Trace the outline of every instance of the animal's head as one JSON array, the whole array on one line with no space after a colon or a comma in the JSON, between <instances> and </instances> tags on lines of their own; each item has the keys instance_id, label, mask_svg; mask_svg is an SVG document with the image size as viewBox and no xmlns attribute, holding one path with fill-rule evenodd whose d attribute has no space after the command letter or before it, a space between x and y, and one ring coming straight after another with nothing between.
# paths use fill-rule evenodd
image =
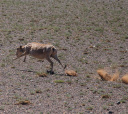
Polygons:
<instances>
[{"instance_id":1,"label":"animal's head","mask_svg":"<svg viewBox=\"0 0 128 114\"><path fill-rule=\"evenodd\" d=\"M25 47L21 46L17 48L16 56L19 57L24 53L24 48Z\"/></svg>"}]
</instances>

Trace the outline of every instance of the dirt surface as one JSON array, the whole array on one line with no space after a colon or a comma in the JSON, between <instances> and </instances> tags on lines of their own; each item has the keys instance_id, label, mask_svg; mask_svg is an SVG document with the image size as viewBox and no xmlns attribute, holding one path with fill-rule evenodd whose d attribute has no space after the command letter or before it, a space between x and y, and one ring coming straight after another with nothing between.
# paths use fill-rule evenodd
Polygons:
<instances>
[{"instance_id":1,"label":"dirt surface","mask_svg":"<svg viewBox=\"0 0 128 114\"><path fill-rule=\"evenodd\" d=\"M104 81L100 80L96 70L102 68L110 69L110 73L114 73L117 68L120 73L120 78L128 72L128 0L54 0L1 0L0 3L0 71L0 114L85 114L89 113L96 114L124 114L128 113L128 85L125 84L119 81L115 82ZM49 63L46 61L43 62L31 57L27 57L26 63L23 62L23 58L13 61L14 56L15 58L16 49L18 46L27 44L29 42L52 43L58 50L58 54L59 58L63 64L67 64L67 69L74 70L77 72L77 76L66 76L60 65L54 60L54 75L46 74L42 77L38 74L45 73L49 67Z\"/></svg>"}]
</instances>

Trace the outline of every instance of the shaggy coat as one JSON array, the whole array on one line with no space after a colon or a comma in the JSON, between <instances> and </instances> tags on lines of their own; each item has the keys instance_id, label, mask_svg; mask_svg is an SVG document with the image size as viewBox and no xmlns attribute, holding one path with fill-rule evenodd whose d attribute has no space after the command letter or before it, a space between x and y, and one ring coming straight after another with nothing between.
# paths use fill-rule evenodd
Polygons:
<instances>
[{"instance_id":1,"label":"shaggy coat","mask_svg":"<svg viewBox=\"0 0 128 114\"><path fill-rule=\"evenodd\" d=\"M58 61L61 66L65 69L60 61L57 56L57 51L55 47L53 45L49 44L44 44L33 42L31 43L26 44L28 45L18 47L17 50L16 54L17 58L14 59L14 60L19 58L23 56L25 56L24 61L25 63L26 59L26 56L29 55L33 57L37 58L41 60L46 59L50 64L51 68L52 69L48 72L53 73L53 63L51 59L50 59L51 57L55 59L57 61Z\"/></svg>"}]
</instances>

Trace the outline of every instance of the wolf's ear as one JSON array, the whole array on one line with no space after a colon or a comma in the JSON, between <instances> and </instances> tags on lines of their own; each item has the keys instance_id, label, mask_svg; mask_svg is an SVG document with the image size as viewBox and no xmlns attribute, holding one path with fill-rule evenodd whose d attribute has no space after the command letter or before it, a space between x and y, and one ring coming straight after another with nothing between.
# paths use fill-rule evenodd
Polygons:
<instances>
[{"instance_id":1,"label":"wolf's ear","mask_svg":"<svg viewBox=\"0 0 128 114\"><path fill-rule=\"evenodd\" d=\"M22 46L20 46L20 49L23 53L23 49Z\"/></svg>"},{"instance_id":2,"label":"wolf's ear","mask_svg":"<svg viewBox=\"0 0 128 114\"><path fill-rule=\"evenodd\" d=\"M22 46L20 46L20 49L22 49Z\"/></svg>"}]
</instances>

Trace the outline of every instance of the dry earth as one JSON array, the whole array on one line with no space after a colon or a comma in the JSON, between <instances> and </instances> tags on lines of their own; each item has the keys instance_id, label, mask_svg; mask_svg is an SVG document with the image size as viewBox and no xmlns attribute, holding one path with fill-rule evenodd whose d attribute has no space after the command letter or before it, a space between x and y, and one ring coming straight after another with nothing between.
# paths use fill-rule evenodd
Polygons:
<instances>
[{"instance_id":1,"label":"dry earth","mask_svg":"<svg viewBox=\"0 0 128 114\"><path fill-rule=\"evenodd\" d=\"M99 80L96 70L100 68L110 68L112 73L117 68L120 72L120 79L124 74L128 73L128 0L0 0L0 72L0 114L85 114L89 113L96 114L124 114L128 113L128 85L118 82L110 82ZM37 75L45 72L49 64L47 61L42 62L31 57L27 57L27 62L23 63L23 58L15 61L11 60L15 57L16 48L21 45L24 45L29 42L52 43L58 50L58 55L63 64L67 64L69 69L77 71L78 76L74 77L66 76L64 72L57 62L54 61L54 67L55 75L46 74L48 76L40 77ZM29 103L25 105L20 104L24 100Z\"/></svg>"}]
</instances>

